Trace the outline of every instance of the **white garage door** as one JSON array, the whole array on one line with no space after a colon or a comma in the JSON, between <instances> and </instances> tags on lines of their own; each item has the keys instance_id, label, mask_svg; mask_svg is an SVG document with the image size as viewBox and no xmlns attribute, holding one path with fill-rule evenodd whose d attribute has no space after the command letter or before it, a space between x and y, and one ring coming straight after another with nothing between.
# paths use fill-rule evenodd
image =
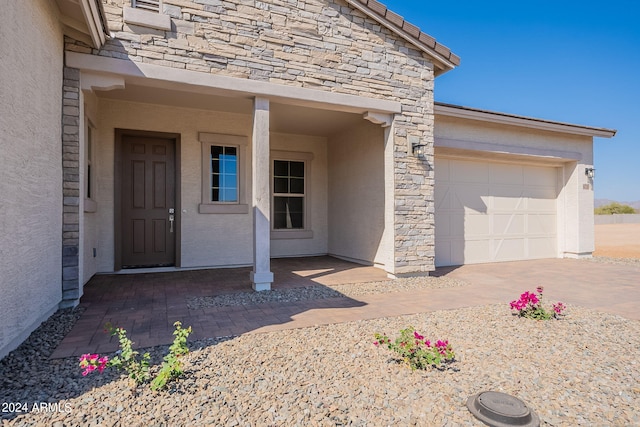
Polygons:
<instances>
[{"instance_id":1,"label":"white garage door","mask_svg":"<svg viewBox=\"0 0 640 427\"><path fill-rule=\"evenodd\" d=\"M438 158L435 162L435 190L436 266L442 266L557 257L556 229L557 168Z\"/></svg>"}]
</instances>

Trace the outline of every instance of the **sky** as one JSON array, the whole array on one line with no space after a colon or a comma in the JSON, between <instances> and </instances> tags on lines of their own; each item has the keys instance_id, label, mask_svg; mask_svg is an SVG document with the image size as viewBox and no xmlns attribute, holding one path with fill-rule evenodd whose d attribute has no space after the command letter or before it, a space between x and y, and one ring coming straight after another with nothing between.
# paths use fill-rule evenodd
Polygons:
<instances>
[{"instance_id":1,"label":"sky","mask_svg":"<svg viewBox=\"0 0 640 427\"><path fill-rule=\"evenodd\" d=\"M538 118L617 130L615 138L594 138L595 198L630 202L640 200L640 4L635 0L610 0L606 2L580 1L489 1L465 0L438 2L423 0L381 0L385 5L449 48L461 58L461 65L437 78L435 84L435 101Z\"/></svg>"}]
</instances>

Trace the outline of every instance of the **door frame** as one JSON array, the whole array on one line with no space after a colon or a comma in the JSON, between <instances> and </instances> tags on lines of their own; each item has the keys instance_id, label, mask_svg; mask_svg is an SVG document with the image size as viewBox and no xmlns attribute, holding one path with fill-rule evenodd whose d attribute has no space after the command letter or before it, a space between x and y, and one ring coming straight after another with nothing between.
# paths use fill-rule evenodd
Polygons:
<instances>
[{"instance_id":1,"label":"door frame","mask_svg":"<svg viewBox=\"0 0 640 427\"><path fill-rule=\"evenodd\" d=\"M181 167L181 135L178 133L172 133L149 131L126 129L115 129L114 178L114 271L120 271L122 268L122 254L121 250L122 240L122 207L121 203L122 167L122 148L124 136L152 137L170 139L174 141L175 147L175 227L175 267L180 269L181 265Z\"/></svg>"}]
</instances>

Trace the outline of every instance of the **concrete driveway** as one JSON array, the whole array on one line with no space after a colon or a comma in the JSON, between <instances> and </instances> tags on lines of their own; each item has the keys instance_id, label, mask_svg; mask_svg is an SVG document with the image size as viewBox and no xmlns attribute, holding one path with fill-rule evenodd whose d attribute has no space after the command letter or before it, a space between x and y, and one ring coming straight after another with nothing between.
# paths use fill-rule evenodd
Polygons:
<instances>
[{"instance_id":1,"label":"concrete driveway","mask_svg":"<svg viewBox=\"0 0 640 427\"><path fill-rule=\"evenodd\" d=\"M640 264L634 265L611 264L586 260L562 259L536 260L486 264L468 265L438 270L435 275L445 275L468 282L470 286L456 290L462 294L458 296L453 294L454 289L440 290L448 292L434 292L434 296L443 297L449 296L457 301L456 306L465 301L458 301L461 297L471 305L475 302L488 303L510 301L518 298L524 290L534 291L539 284L545 288L544 296L547 303L560 301L620 315L631 319L640 320Z\"/></svg>"}]
</instances>

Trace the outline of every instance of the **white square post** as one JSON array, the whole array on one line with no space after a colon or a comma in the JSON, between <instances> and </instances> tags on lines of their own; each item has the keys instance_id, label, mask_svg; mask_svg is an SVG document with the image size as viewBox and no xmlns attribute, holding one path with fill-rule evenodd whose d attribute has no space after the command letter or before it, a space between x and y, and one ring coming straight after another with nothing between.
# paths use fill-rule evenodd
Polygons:
<instances>
[{"instance_id":1,"label":"white square post","mask_svg":"<svg viewBox=\"0 0 640 427\"><path fill-rule=\"evenodd\" d=\"M270 188L269 183L270 175L269 106L269 99L256 97L254 101L253 131L252 144L252 196L253 222L253 270L250 275L254 290L261 291L270 290L273 279L273 274L270 270Z\"/></svg>"}]
</instances>

